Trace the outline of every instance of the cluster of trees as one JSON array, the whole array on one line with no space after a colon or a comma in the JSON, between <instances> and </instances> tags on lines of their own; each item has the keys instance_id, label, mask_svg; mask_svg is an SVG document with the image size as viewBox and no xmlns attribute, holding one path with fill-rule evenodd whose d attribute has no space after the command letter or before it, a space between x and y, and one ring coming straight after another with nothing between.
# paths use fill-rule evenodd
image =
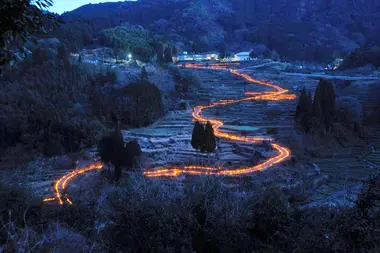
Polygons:
<instances>
[{"instance_id":1,"label":"cluster of trees","mask_svg":"<svg viewBox=\"0 0 380 253\"><path fill-rule=\"evenodd\" d=\"M160 90L153 84L146 80L140 80L123 88L119 88L114 85L118 82L118 70L100 66L96 66L78 62L70 58L63 44L38 46L33 52L31 58L20 63L19 69L5 71L1 81L0 102L0 156L14 157L16 162L21 162L20 153L24 156L42 153L49 156L71 152L76 152L83 148L94 145L104 131L108 123L112 121L112 115L115 114L125 128L144 126L150 124L165 113Z\"/></svg>"},{"instance_id":2,"label":"cluster of trees","mask_svg":"<svg viewBox=\"0 0 380 253\"><path fill-rule=\"evenodd\" d=\"M200 87L201 85L201 81L199 75L193 71L185 70L180 71L177 67L174 67L169 70L171 73L176 91L178 92L185 93L197 91Z\"/></svg>"},{"instance_id":3,"label":"cluster of trees","mask_svg":"<svg viewBox=\"0 0 380 253\"><path fill-rule=\"evenodd\" d=\"M176 41L181 41L185 43L184 49L197 52L215 50L221 41L230 46L233 51L240 47L250 44L266 44L272 52L273 48L282 56L290 59L301 60L309 60L331 62L334 50L341 48L343 53L351 51L356 45L376 43L380 42L375 25L379 20L374 11L378 5L371 2L361 9L351 4L344 5L340 2L323 1L313 4L308 2L305 7L300 8L300 1L295 1L290 4L281 2L272 1L249 3L242 0L210 1L154 1L131 1L120 3L106 3L98 5L86 6L63 16L67 22L78 22L84 20L96 25L96 32L126 23L137 24ZM319 46L321 37L326 38L324 47ZM308 19L312 14L319 22ZM353 10L357 11L357 16L349 15ZM368 19L363 20L363 14L367 15ZM325 7L334 5L334 9ZM340 25L347 29L339 29ZM252 15L253 9L256 14Z\"/></svg>"},{"instance_id":4,"label":"cluster of trees","mask_svg":"<svg viewBox=\"0 0 380 253\"><path fill-rule=\"evenodd\" d=\"M169 46L171 45L166 46L162 43L160 43L156 46L157 50L157 62L160 64L165 64L173 62L173 55L177 55L177 50L175 46Z\"/></svg>"},{"instance_id":5,"label":"cluster of trees","mask_svg":"<svg viewBox=\"0 0 380 253\"><path fill-rule=\"evenodd\" d=\"M98 144L98 155L105 164L110 163L115 167L114 176L114 181L116 182L120 180L121 174L121 167L131 168L138 164L138 160L142 152L140 147L137 141L133 140L124 145L124 141L123 136L118 125L114 132L104 135Z\"/></svg>"},{"instance_id":6,"label":"cluster of trees","mask_svg":"<svg viewBox=\"0 0 380 253\"><path fill-rule=\"evenodd\" d=\"M214 151L216 147L216 141L214 132L212 124L208 121L205 127L198 121L194 122L194 126L192 134L191 144L194 149L200 150L201 153L205 152L210 153Z\"/></svg>"},{"instance_id":7,"label":"cluster of trees","mask_svg":"<svg viewBox=\"0 0 380 253\"><path fill-rule=\"evenodd\" d=\"M368 48L359 48L352 52L347 56L339 67L339 69L343 70L348 69L360 67L370 64L377 68L380 67L380 47L370 47Z\"/></svg>"},{"instance_id":8,"label":"cluster of trees","mask_svg":"<svg viewBox=\"0 0 380 253\"><path fill-rule=\"evenodd\" d=\"M305 89L302 90L297 106L295 115L296 119L307 133L312 129L321 127L323 130L325 132L330 130L333 119L335 112L335 93L334 88L332 83L322 78L319 82L314 95L314 100L312 99L311 92L307 93Z\"/></svg>"},{"instance_id":9,"label":"cluster of trees","mask_svg":"<svg viewBox=\"0 0 380 253\"><path fill-rule=\"evenodd\" d=\"M99 43L113 48L117 56L126 59L129 53L133 53L134 58L146 62L152 60L156 55L158 63L163 64L172 62L172 56L177 54L176 48L169 43L166 39L158 37L153 33L139 26L123 25L103 30L103 31L99 39Z\"/></svg>"}]
</instances>

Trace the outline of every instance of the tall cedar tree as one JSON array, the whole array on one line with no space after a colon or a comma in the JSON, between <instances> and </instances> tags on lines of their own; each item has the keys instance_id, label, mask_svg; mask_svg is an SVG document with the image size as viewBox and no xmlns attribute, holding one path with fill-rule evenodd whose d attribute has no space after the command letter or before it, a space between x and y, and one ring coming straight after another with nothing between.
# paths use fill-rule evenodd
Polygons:
<instances>
[{"instance_id":1,"label":"tall cedar tree","mask_svg":"<svg viewBox=\"0 0 380 253\"><path fill-rule=\"evenodd\" d=\"M214 151L216 147L216 141L214 132L212 124L208 121L206 125L204 137L204 151L210 153Z\"/></svg>"},{"instance_id":2,"label":"tall cedar tree","mask_svg":"<svg viewBox=\"0 0 380 253\"><path fill-rule=\"evenodd\" d=\"M148 78L148 73L145 67L146 66L143 66L141 71L140 78L142 80L146 80L147 82Z\"/></svg>"},{"instance_id":3,"label":"tall cedar tree","mask_svg":"<svg viewBox=\"0 0 380 253\"><path fill-rule=\"evenodd\" d=\"M191 144L194 149L198 149L202 151L203 152L204 143L204 139L205 131L204 126L198 121L197 120L194 124L194 126L192 134Z\"/></svg>"},{"instance_id":4,"label":"tall cedar tree","mask_svg":"<svg viewBox=\"0 0 380 253\"><path fill-rule=\"evenodd\" d=\"M311 92L308 92L308 99L307 97L308 101L308 113L311 114L313 113L313 101L312 97Z\"/></svg>"},{"instance_id":5,"label":"tall cedar tree","mask_svg":"<svg viewBox=\"0 0 380 253\"><path fill-rule=\"evenodd\" d=\"M178 50L176 46L173 46L172 49L172 56L178 56Z\"/></svg>"},{"instance_id":6,"label":"tall cedar tree","mask_svg":"<svg viewBox=\"0 0 380 253\"><path fill-rule=\"evenodd\" d=\"M317 116L322 123L327 132L330 128L334 114L335 108L335 92L332 83L324 79L321 79L317 87L314 98L313 111L314 115Z\"/></svg>"},{"instance_id":7,"label":"tall cedar tree","mask_svg":"<svg viewBox=\"0 0 380 253\"><path fill-rule=\"evenodd\" d=\"M164 59L166 63L168 63L173 62L172 53L172 49L169 45L168 47L166 47L164 55Z\"/></svg>"},{"instance_id":8,"label":"tall cedar tree","mask_svg":"<svg viewBox=\"0 0 380 253\"><path fill-rule=\"evenodd\" d=\"M301 92L296 109L296 119L300 118L301 117L306 113L308 112L309 106L308 101L309 103L308 98L305 88L301 91Z\"/></svg>"},{"instance_id":9,"label":"tall cedar tree","mask_svg":"<svg viewBox=\"0 0 380 253\"><path fill-rule=\"evenodd\" d=\"M104 163L111 163L115 166L115 170L114 179L116 182L120 179L121 173L121 166L124 165L126 157L126 152L124 146L124 142L122 134L118 127L114 132L108 135L103 136L98 145L98 154Z\"/></svg>"},{"instance_id":10,"label":"tall cedar tree","mask_svg":"<svg viewBox=\"0 0 380 253\"><path fill-rule=\"evenodd\" d=\"M157 46L157 59L158 63L163 63L165 62L164 53L164 45L161 43L160 42Z\"/></svg>"}]
</instances>

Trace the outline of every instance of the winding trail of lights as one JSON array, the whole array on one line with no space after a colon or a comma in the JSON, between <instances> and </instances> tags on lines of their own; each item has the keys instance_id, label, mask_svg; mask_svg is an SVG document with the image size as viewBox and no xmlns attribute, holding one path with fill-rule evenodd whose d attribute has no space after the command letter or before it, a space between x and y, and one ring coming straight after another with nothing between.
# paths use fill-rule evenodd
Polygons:
<instances>
[{"instance_id":1,"label":"winding trail of lights","mask_svg":"<svg viewBox=\"0 0 380 253\"><path fill-rule=\"evenodd\" d=\"M205 109L251 100L270 100L274 101L283 100L292 100L296 99L296 94L287 94L288 90L282 88L276 85L266 82L254 79L248 75L233 69L229 70L228 67L229 64L212 64L206 67L200 64L184 64L183 67L189 68L223 70L228 70L233 74L241 77L251 83L254 83L270 87L276 90L272 92L246 92L245 94L247 97L235 100L222 100L206 106L196 106L192 114L194 120L204 123L208 121L213 125L215 136L230 140L254 144L260 142L267 141L271 142L272 148L276 150L279 154L261 163L251 167L246 167L230 169L223 169L214 167L198 166L185 166L182 168L160 168L155 170L145 171L144 175L148 177L176 177L182 174L197 175L203 174L208 175L236 176L250 173L266 169L289 158L291 153L289 149L273 142L273 138L267 137L249 137L223 132L219 130L224 124L221 120L207 119L202 117L201 112Z\"/></svg>"},{"instance_id":2,"label":"winding trail of lights","mask_svg":"<svg viewBox=\"0 0 380 253\"><path fill-rule=\"evenodd\" d=\"M228 70L233 74L241 77L251 83L267 86L276 90L272 92L245 92L246 97L235 100L222 100L206 106L196 106L193 111L192 115L194 120L204 123L208 121L213 125L215 136L226 139L240 142L251 143L257 143L267 141L271 143L273 149L277 151L278 155L274 156L263 162L254 166L230 169L223 169L219 167L211 167L194 165L192 166L185 166L181 168L160 168L143 172L146 177L176 177L183 174L196 175L207 175L236 176L246 174L266 169L285 160L290 157L290 150L287 148L273 142L273 138L267 137L248 137L224 132L218 129L224 124L221 120L207 119L201 116L201 112L205 109L251 100L270 100L274 101L283 100L292 100L297 97L293 94L287 94L288 90L282 88L276 85L266 82L254 79L248 75L241 73L236 70L227 68L233 64L225 63L205 65L197 64L186 64L182 67L190 68L224 70ZM91 171L103 169L103 165L99 160L86 167L76 169L60 178L55 182L54 187L55 197L44 198L43 202L57 201L61 206L66 202L72 204L70 199L64 192L69 182L77 176Z\"/></svg>"},{"instance_id":3,"label":"winding trail of lights","mask_svg":"<svg viewBox=\"0 0 380 253\"><path fill-rule=\"evenodd\" d=\"M81 168L76 169L70 173L66 174L57 180L54 185L55 197L50 197L43 200L44 202L48 202L57 200L61 206L62 205L63 205L65 199L67 203L72 204L72 202L68 196L63 194L62 192L66 189L68 182L69 182L75 177L90 171L102 169L104 165L99 161L97 161L92 163L89 166Z\"/></svg>"}]
</instances>

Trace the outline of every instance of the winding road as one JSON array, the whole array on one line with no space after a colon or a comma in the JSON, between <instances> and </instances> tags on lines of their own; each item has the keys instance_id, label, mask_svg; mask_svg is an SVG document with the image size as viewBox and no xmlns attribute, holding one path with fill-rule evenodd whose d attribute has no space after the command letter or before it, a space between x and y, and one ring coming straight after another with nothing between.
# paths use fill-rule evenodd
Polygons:
<instances>
[{"instance_id":1,"label":"winding road","mask_svg":"<svg viewBox=\"0 0 380 253\"><path fill-rule=\"evenodd\" d=\"M253 144L267 141L271 143L272 148L278 152L277 156L272 157L261 163L254 166L229 169L225 169L217 167L212 167L193 165L195 166L185 166L181 168L160 168L152 170L148 170L143 172L146 177L154 178L155 177L176 177L184 174L193 175L208 175L235 176L247 174L257 171L264 170L289 158L291 153L288 148L273 142L273 138L269 137L248 137L224 132L220 130L224 123L222 121L213 119L207 119L201 116L203 110L219 106L223 106L250 100L291 100L296 99L296 94L288 94L288 90L284 89L279 86L266 82L254 79L248 75L233 69L229 69L229 64L218 63L205 66L201 64L186 64L182 67L201 69L208 69L229 71L234 75L242 77L248 82L269 87L275 90L268 92L245 92L246 97L235 100L222 100L206 106L196 106L193 111L192 115L194 121L205 123L210 120L214 128L215 136L225 139ZM76 176L92 171L102 169L103 165L99 160L91 164L87 167L77 169L63 176L56 181L54 185L55 197L45 198L43 202L57 201L61 205L65 203L72 204L72 202L68 196L64 194L69 182L73 180Z\"/></svg>"}]
</instances>

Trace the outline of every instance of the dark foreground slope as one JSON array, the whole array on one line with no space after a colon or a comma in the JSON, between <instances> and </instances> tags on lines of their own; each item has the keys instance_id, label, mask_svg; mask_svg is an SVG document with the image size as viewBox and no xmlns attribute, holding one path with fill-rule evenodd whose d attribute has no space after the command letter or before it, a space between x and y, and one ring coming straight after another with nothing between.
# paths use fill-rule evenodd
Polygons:
<instances>
[{"instance_id":1,"label":"dark foreground slope","mask_svg":"<svg viewBox=\"0 0 380 253\"><path fill-rule=\"evenodd\" d=\"M378 44L380 40L380 29L377 25L380 21L380 1L372 0L363 2L339 0L335 1L325 0L265 1L225 0L221 1L211 0L142 0L135 2L107 3L83 6L62 16L69 22L75 21L77 28L82 34L83 43L90 43L96 33L103 29L126 23L139 25L168 37L186 50L203 51L225 48L232 51L248 49L255 43L267 45L270 49L274 49L283 57L292 59L305 60L328 61L335 53L346 54L361 46ZM86 28L78 28L78 23Z\"/></svg>"}]
</instances>

